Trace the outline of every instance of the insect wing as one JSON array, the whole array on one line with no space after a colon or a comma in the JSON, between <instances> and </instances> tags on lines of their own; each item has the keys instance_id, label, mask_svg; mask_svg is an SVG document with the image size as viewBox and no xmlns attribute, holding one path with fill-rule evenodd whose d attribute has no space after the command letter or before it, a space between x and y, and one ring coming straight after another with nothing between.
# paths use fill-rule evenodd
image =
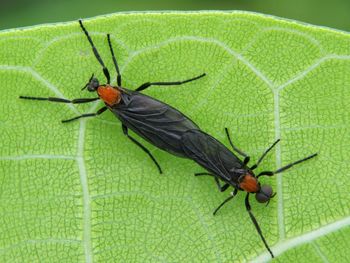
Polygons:
<instances>
[{"instance_id":1,"label":"insect wing","mask_svg":"<svg viewBox=\"0 0 350 263\"><path fill-rule=\"evenodd\" d=\"M121 121L125 125L139 135L151 143L160 148L176 155L185 157L181 144L181 135L188 130L194 129L198 129L198 126L186 116L174 108L164 103L141 93L127 90L127 93L123 93L122 97L123 103L111 109Z\"/></svg>"},{"instance_id":2,"label":"insect wing","mask_svg":"<svg viewBox=\"0 0 350 263\"><path fill-rule=\"evenodd\" d=\"M192 130L185 133L182 138L183 148L185 152L187 157L192 159L198 163L203 167L213 174L225 181L232 181L233 173L229 171L235 168L241 168L243 165L242 161L240 160L220 142L211 136L199 130Z\"/></svg>"}]
</instances>

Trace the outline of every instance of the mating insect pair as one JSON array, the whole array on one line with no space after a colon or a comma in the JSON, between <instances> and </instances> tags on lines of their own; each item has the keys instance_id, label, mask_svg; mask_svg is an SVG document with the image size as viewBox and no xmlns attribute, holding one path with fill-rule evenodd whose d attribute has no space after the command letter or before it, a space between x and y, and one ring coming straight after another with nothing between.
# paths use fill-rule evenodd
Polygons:
<instances>
[{"instance_id":1,"label":"mating insect pair","mask_svg":"<svg viewBox=\"0 0 350 263\"><path fill-rule=\"evenodd\" d=\"M224 191L231 185L234 189L232 193L214 212L214 216L219 209L240 191L247 191L245 205L251 219L267 249L273 255L251 210L249 202L249 194L254 193L258 202L269 202L274 195L271 186L260 186L258 179L262 175L271 176L286 170L293 166L316 156L314 154L285 166L275 171L263 171L256 176L253 172L271 149L277 144L278 140L269 148L265 151L255 165L248 167L250 157L234 146L226 129L228 138L233 150L244 157L243 162L232 152L227 149L224 145L208 134L204 133L192 120L174 108L160 101L139 92L151 86L164 86L179 85L196 80L205 76L204 74L183 81L167 82L147 82L138 87L135 91L122 87L122 79L109 34L107 34L108 43L117 75L117 86L111 86L110 81L110 74L83 23L79 20L80 26L87 38L107 80L107 84L102 84L92 75L89 81L83 88L91 92L96 92L99 97L91 98L82 98L70 100L52 97L44 98L40 97L20 96L21 99L44 100L53 102L78 104L91 102L101 99L105 105L95 113L90 113L81 115L61 122L69 122L81 118L97 116L109 109L121 121L123 133L134 143L149 155L162 174L162 169L148 149L128 133L128 129L133 130L138 135L161 149L181 157L192 159L206 169L210 173L198 173L194 175L208 175L213 176L220 191ZM219 180L225 183L222 187Z\"/></svg>"}]
</instances>

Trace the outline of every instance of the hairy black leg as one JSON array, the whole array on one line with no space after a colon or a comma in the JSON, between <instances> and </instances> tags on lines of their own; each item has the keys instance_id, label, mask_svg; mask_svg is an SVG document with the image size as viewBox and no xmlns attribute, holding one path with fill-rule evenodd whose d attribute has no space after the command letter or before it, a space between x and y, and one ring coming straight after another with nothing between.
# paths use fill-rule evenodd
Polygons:
<instances>
[{"instance_id":1,"label":"hairy black leg","mask_svg":"<svg viewBox=\"0 0 350 263\"><path fill-rule=\"evenodd\" d=\"M229 134L228 128L225 128L226 135L228 139L230 144L234 151L235 151L239 154L244 157L244 161L243 162L245 166L250 160L250 157L245 153L239 149L235 146L233 144L231 140L231 138Z\"/></svg>"},{"instance_id":2,"label":"hairy black leg","mask_svg":"<svg viewBox=\"0 0 350 263\"><path fill-rule=\"evenodd\" d=\"M128 133L128 128L123 124L122 126L123 132L131 141L137 145L145 152L146 152L153 161L157 167L159 171L160 174L162 174L162 170L160 166L149 150L139 142L131 136Z\"/></svg>"},{"instance_id":3,"label":"hairy black leg","mask_svg":"<svg viewBox=\"0 0 350 263\"><path fill-rule=\"evenodd\" d=\"M122 80L120 72L116 58L114 54L114 53L111 42L110 38L110 34L107 34L108 43L109 45L110 51L112 55L113 62L115 66L117 74L117 84L120 88L122 81Z\"/></svg>"},{"instance_id":4,"label":"hairy black leg","mask_svg":"<svg viewBox=\"0 0 350 263\"><path fill-rule=\"evenodd\" d=\"M19 96L20 99L35 100L46 101L62 103L69 103L76 104L87 103L98 100L99 98L100 97L94 98L79 98L71 100L61 98L51 97L37 97L23 96Z\"/></svg>"},{"instance_id":5,"label":"hairy black leg","mask_svg":"<svg viewBox=\"0 0 350 263\"><path fill-rule=\"evenodd\" d=\"M228 182L227 184L226 182L222 187L219 180L215 175L209 173L205 173L205 172L203 173L195 173L195 176L199 176L206 175L213 176L217 185L218 188L220 192L224 192L229 186Z\"/></svg>"},{"instance_id":6,"label":"hairy black leg","mask_svg":"<svg viewBox=\"0 0 350 263\"><path fill-rule=\"evenodd\" d=\"M206 172L201 172L203 173L196 173L193 175L198 176L206 175L211 176L215 176L211 174Z\"/></svg>"},{"instance_id":7,"label":"hairy black leg","mask_svg":"<svg viewBox=\"0 0 350 263\"><path fill-rule=\"evenodd\" d=\"M258 174L257 177L264 176L272 176L276 174L280 173L291 168L293 166L301 163L317 156L317 153L315 153L311 155L297 161L291 163L283 167L278 169L275 171L264 171Z\"/></svg>"},{"instance_id":8,"label":"hairy black leg","mask_svg":"<svg viewBox=\"0 0 350 263\"><path fill-rule=\"evenodd\" d=\"M213 213L214 217L216 214L223 206L224 205L229 201L234 198L237 193L238 193L238 189L236 187L233 192L231 194L231 196L230 196L226 199L217 207Z\"/></svg>"},{"instance_id":9,"label":"hairy black leg","mask_svg":"<svg viewBox=\"0 0 350 263\"><path fill-rule=\"evenodd\" d=\"M275 145L281 140L279 139L278 139L266 150L265 151L259 159L256 164L255 164L249 169L253 170L256 169L261 162L267 154L268 152L272 150Z\"/></svg>"},{"instance_id":10,"label":"hairy black leg","mask_svg":"<svg viewBox=\"0 0 350 263\"><path fill-rule=\"evenodd\" d=\"M65 120L62 120L62 123L66 123L69 122L82 118L88 117L92 117L97 116L101 114L107 110L107 107L104 107L100 109L95 113L93 113L83 114L79 116L77 116L73 118Z\"/></svg>"},{"instance_id":11,"label":"hairy black leg","mask_svg":"<svg viewBox=\"0 0 350 263\"><path fill-rule=\"evenodd\" d=\"M155 85L162 86L180 85L181 85L198 79L203 77L207 74L204 73L196 77L182 81L168 82L148 82L143 84L136 89L136 91L141 91L146 89L151 86Z\"/></svg>"},{"instance_id":12,"label":"hairy black leg","mask_svg":"<svg viewBox=\"0 0 350 263\"><path fill-rule=\"evenodd\" d=\"M249 193L247 193L245 200L245 204L247 212L248 212L251 219L256 229L264 244L266 248L269 252L271 255L273 259L274 257L274 256L264 237L262 233L261 229L255 217L251 211L251 207L249 203Z\"/></svg>"}]
</instances>

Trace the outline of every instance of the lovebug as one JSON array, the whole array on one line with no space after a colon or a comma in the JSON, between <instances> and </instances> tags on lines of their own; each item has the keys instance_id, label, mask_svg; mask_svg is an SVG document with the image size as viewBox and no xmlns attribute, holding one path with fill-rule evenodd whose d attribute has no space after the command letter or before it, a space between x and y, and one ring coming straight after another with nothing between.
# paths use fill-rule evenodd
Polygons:
<instances>
[{"instance_id":1,"label":"lovebug","mask_svg":"<svg viewBox=\"0 0 350 263\"><path fill-rule=\"evenodd\" d=\"M282 167L274 171L263 171L256 175L253 172L259 165L267 154L280 140L276 140L262 155L254 165L248 166L250 157L233 145L227 128L224 128L230 144L235 152L244 157L243 161L240 159L220 142L210 135L198 129L188 131L183 134L182 139L182 145L187 157L193 160L206 169L209 173L196 173L195 176L206 175L213 176L219 190L223 193L230 185L234 189L229 197L218 206L213 213L215 215L223 205L235 197L239 190L247 192L245 199L245 207L254 225L266 248L273 258L274 256L263 235L260 227L256 219L251 210L249 199L250 194L255 194L256 200L260 203L264 203L268 204L275 195L270 185L261 185L259 181L259 176L272 176L287 170L293 166L317 156L317 152L311 155ZM221 180L225 183L223 185L219 184Z\"/></svg>"},{"instance_id":2,"label":"lovebug","mask_svg":"<svg viewBox=\"0 0 350 263\"><path fill-rule=\"evenodd\" d=\"M169 82L147 82L138 87L135 91L122 87L122 79L118 65L111 42L109 33L107 36L108 43L117 75L117 86L110 85L110 74L93 42L91 37L80 19L79 24L91 46L95 56L102 68L107 81L107 84L100 84L97 78L92 75L88 83L81 90L87 89L90 92L96 92L99 97L91 98L81 98L70 100L62 98L50 97L42 97L20 96L21 99L37 100L54 102L79 104L92 102L101 99L105 105L95 113L89 113L80 115L73 118L61 121L65 123L73 121L81 118L98 116L108 109L121 121L123 133L134 143L147 153L157 167L160 173L162 173L162 169L150 151L138 141L128 133L129 128L141 137L161 149L181 157L185 157L180 141L181 136L185 131L199 128L196 124L186 116L174 108L167 104L139 92L151 86L162 86L181 85L196 80L205 76L205 73L193 78L181 81Z\"/></svg>"}]
</instances>

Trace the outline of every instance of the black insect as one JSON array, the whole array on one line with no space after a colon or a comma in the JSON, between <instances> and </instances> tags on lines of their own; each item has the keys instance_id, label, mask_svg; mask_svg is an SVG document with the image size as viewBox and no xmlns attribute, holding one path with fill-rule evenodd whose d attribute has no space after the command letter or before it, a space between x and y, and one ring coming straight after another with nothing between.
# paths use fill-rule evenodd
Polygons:
<instances>
[{"instance_id":1,"label":"black insect","mask_svg":"<svg viewBox=\"0 0 350 263\"><path fill-rule=\"evenodd\" d=\"M259 176L272 176L288 169L295 165L315 157L317 153L311 155L307 157L289 164L274 171L266 171L260 172L257 176L253 172L259 165L266 155L280 140L276 140L262 155L255 164L249 167L248 164L250 157L233 145L226 127L225 131L229 141L234 151L244 157L243 161L241 160L221 143L211 136L200 130L191 130L184 133L182 137L182 146L187 157L195 161L207 170L210 173L196 173L195 176L206 175L213 176L218 188L221 192L225 191L231 185L234 189L230 196L219 205L215 210L213 214L215 215L221 207L233 198L240 191L246 191L245 206L253 223L263 242L272 257L274 256L264 237L256 219L252 213L249 198L250 194L255 194L256 200L261 203L268 203L275 195L270 185L260 185ZM220 181L224 181L224 185L220 185Z\"/></svg>"},{"instance_id":2,"label":"black insect","mask_svg":"<svg viewBox=\"0 0 350 263\"><path fill-rule=\"evenodd\" d=\"M180 141L181 135L186 131L192 129L198 129L198 126L186 116L174 108L165 103L140 93L140 91L144 90L151 86L179 85L196 80L205 76L205 73L196 77L182 81L170 82L147 82L138 87L135 91L122 87L122 79L112 46L109 33L107 35L108 43L117 75L117 86L110 85L110 75L88 32L85 28L81 20L79 20L80 26L87 38L92 48L94 54L103 69L103 72L107 80L107 84L100 84L98 80L92 75L88 83L84 86L82 90L86 89L91 92L97 92L98 97L92 98L81 98L70 100L52 97L44 98L40 97L20 96L21 99L40 100L63 103L71 103L76 104L93 102L100 99L104 101L105 105L95 113L84 114L61 122L68 122L76 120L80 118L97 116L109 109L122 123L122 128L123 132L131 141L137 145L148 154L158 168L160 173L162 173L162 169L149 150L128 133L128 129L130 129L143 138L161 149L176 155L185 157Z\"/></svg>"}]
</instances>

